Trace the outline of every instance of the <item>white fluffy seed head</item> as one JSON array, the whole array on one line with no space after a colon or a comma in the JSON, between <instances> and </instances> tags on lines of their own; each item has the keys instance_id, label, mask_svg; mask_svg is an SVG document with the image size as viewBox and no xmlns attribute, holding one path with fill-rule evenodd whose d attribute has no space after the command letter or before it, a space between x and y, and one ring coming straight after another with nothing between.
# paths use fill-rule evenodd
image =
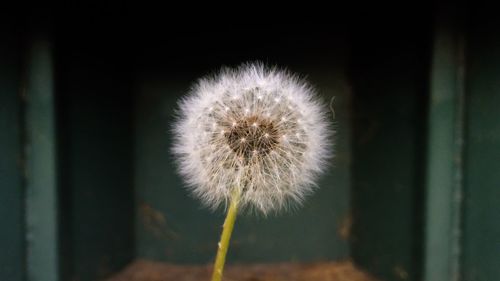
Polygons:
<instances>
[{"instance_id":1,"label":"white fluffy seed head","mask_svg":"<svg viewBox=\"0 0 500 281\"><path fill-rule=\"evenodd\" d=\"M266 214L272 211L279 211L302 201L314 188L317 176L327 167L326 162L332 155L332 130L326 116L326 111L310 85L290 73L258 64L244 64L236 69L224 69L217 75L200 79L188 95L179 102L179 115L174 124L174 139L173 152L178 162L179 169L193 194L206 205L214 209L220 206L226 206L235 188L240 190L240 208L252 209Z\"/></svg>"}]
</instances>

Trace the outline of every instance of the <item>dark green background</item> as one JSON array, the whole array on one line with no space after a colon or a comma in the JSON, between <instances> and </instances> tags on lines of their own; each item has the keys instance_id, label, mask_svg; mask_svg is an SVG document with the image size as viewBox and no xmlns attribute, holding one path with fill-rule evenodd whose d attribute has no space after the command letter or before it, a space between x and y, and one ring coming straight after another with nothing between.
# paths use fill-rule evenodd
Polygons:
<instances>
[{"instance_id":1,"label":"dark green background","mask_svg":"<svg viewBox=\"0 0 500 281\"><path fill-rule=\"evenodd\" d=\"M177 99L184 94L198 75L174 78L167 73L146 73L139 82L136 107L135 170L136 204L138 208L137 241L138 256L185 263L206 263L214 259L214 248L220 235L223 218L221 211L213 213L201 207L200 202L190 197L176 171L176 167L169 151L172 139L169 132ZM259 262L291 260L300 261L345 258L349 256L347 241L339 236L339 230L343 222L349 215L348 202L349 194L350 140L349 121L347 107L349 97L343 74L333 65L320 73L314 68L302 69L323 95L326 104L335 95L335 99L337 131L336 160L319 184L320 189L306 201L303 207L289 213L265 217L261 216L243 215L238 219L229 256L229 262ZM159 212L164 219L154 218L154 212Z\"/></svg>"},{"instance_id":2,"label":"dark green background","mask_svg":"<svg viewBox=\"0 0 500 281\"><path fill-rule=\"evenodd\" d=\"M20 68L19 63L21 55L19 51L20 44L15 38L15 24L8 24L8 22L0 21L0 35L4 41L0 46L0 167L0 221L2 233L0 239L0 278L8 280L22 280L25 276L25 250L24 204L24 194L22 180L23 170L21 149L22 145L22 119L20 101Z\"/></svg>"}]
</instances>

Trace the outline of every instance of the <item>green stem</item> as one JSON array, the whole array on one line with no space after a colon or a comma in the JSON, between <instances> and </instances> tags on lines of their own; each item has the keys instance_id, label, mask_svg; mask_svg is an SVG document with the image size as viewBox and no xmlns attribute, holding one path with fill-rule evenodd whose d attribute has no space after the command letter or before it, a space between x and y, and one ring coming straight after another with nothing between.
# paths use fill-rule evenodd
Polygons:
<instances>
[{"instance_id":1,"label":"green stem","mask_svg":"<svg viewBox=\"0 0 500 281\"><path fill-rule=\"evenodd\" d=\"M211 281L221 281L227 252L229 245L229 243L234 226L238 210L238 206L240 194L237 188L233 193L231 199L230 206L227 212L223 227L223 230L219 244L212 276Z\"/></svg>"}]
</instances>

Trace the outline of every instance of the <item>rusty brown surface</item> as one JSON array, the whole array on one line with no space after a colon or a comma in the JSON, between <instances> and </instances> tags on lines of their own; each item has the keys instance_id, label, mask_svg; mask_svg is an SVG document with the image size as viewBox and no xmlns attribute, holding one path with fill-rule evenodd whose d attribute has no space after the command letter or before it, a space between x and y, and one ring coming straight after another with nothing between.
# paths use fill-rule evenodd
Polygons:
<instances>
[{"instance_id":1,"label":"rusty brown surface","mask_svg":"<svg viewBox=\"0 0 500 281\"><path fill-rule=\"evenodd\" d=\"M224 281L308 281L312 280L319 281L378 281L374 278L356 268L350 261L344 261L342 262L322 262L306 264L296 263L263 264L261 265L228 265L225 271ZM206 281L210 280L211 270L211 266L192 266L180 265L142 260L137 260L131 264L121 272L106 281L196 281L201 280Z\"/></svg>"}]
</instances>

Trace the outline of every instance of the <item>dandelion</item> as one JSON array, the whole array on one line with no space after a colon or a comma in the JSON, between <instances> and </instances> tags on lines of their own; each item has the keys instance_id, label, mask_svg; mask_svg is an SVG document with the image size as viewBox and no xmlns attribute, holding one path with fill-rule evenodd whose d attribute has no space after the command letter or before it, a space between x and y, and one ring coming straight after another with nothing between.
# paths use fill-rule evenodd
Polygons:
<instances>
[{"instance_id":1,"label":"dandelion","mask_svg":"<svg viewBox=\"0 0 500 281\"><path fill-rule=\"evenodd\" d=\"M288 72L272 68L267 68L261 64L246 64L236 69L224 69L217 75L199 80L189 94L179 102L179 115L174 125L174 141L173 152L178 160L180 172L184 177L193 195L201 200L203 204L213 209L223 206L229 206L217 257L212 280L221 280L225 256L237 211L247 209L266 214L279 211L301 203L305 197L313 191L316 178L324 169L331 154L331 132L325 109L309 84Z\"/></svg>"}]
</instances>

